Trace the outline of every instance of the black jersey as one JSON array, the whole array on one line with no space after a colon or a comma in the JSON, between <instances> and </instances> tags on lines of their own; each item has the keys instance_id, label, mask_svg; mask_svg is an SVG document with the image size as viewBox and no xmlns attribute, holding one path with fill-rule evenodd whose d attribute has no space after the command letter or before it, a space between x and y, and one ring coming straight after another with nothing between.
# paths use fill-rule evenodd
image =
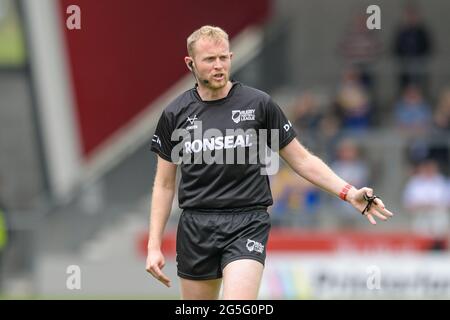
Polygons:
<instances>
[{"instance_id":1,"label":"black jersey","mask_svg":"<svg viewBox=\"0 0 450 320\"><path fill-rule=\"evenodd\" d=\"M167 161L178 163L181 169L181 176L178 193L179 208L208 209L218 209L239 208L251 206L269 206L273 203L268 176L262 170L265 164L260 155L266 152L265 147L270 146L275 152L274 143L278 144L279 151L296 137L296 133L278 105L266 93L233 81L233 86L225 98L212 101L203 101L194 88L183 93L170 103L161 115L151 143L151 150Z\"/></svg>"}]
</instances>

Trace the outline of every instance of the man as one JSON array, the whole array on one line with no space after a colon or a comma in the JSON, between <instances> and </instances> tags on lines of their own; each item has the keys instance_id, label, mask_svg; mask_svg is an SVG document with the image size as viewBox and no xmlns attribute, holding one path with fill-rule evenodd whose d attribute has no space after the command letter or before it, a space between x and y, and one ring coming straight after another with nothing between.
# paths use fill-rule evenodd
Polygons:
<instances>
[{"instance_id":1,"label":"man","mask_svg":"<svg viewBox=\"0 0 450 320\"><path fill-rule=\"evenodd\" d=\"M419 7L412 3L408 3L403 10L402 23L396 31L394 38L394 54L398 60L399 64L399 87L402 92L408 86L412 84L418 85L423 91L428 92L428 87L429 59L433 52L433 40L429 29L421 14Z\"/></svg>"},{"instance_id":2,"label":"man","mask_svg":"<svg viewBox=\"0 0 450 320\"><path fill-rule=\"evenodd\" d=\"M196 87L181 94L163 111L152 140L151 149L158 154L157 170L153 189L146 270L165 285L170 286L170 279L162 272L165 262L161 249L162 236L169 216L175 191L175 180L177 163L182 171L178 195L180 208L184 209L179 222L177 236L177 265L183 299L217 299L223 279L223 299L256 299L262 276L270 224L267 207L273 204L268 177L263 174L262 163L255 163L255 154L265 147L259 139L267 129L267 145L280 154L296 173L325 190L342 198L364 213L372 224L376 224L375 217L385 220L391 215L380 199L375 199L371 188L355 189L337 176L319 159L311 154L298 142L293 128L280 109L267 94L229 79L232 55L229 49L228 35L219 27L203 26L187 39L188 56L183 59L197 81ZM244 153L244 163L237 160ZM257 144L258 150L253 149Z\"/></svg>"}]
</instances>

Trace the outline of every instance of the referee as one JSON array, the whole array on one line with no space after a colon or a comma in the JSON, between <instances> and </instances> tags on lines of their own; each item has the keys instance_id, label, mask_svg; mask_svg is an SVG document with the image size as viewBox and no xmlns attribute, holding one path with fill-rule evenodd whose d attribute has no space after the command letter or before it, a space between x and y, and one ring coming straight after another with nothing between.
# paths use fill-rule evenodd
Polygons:
<instances>
[{"instance_id":1,"label":"referee","mask_svg":"<svg viewBox=\"0 0 450 320\"><path fill-rule=\"evenodd\" d=\"M153 188L146 270L165 285L170 286L171 280L161 271L166 263L160 248L163 234L170 213L175 191L176 167L180 166L181 178L178 188L179 207L183 209L178 226L176 248L177 273L180 279L182 299L217 299L223 281L223 299L257 299L266 255L266 246L271 225L267 207L273 204L268 177L264 172L262 161L255 161L255 156L268 146L282 157L296 173L326 191L348 202L367 217L372 224L376 224L375 217L385 220L392 215L370 188L356 189L338 176L321 160L307 151L297 140L295 131L279 107L268 94L229 79L232 55L227 33L219 27L203 26L188 37L187 46L188 55L184 59L187 67L193 74L197 83L195 87L183 93L168 105L161 115L150 147L158 156L157 170Z\"/></svg>"}]
</instances>

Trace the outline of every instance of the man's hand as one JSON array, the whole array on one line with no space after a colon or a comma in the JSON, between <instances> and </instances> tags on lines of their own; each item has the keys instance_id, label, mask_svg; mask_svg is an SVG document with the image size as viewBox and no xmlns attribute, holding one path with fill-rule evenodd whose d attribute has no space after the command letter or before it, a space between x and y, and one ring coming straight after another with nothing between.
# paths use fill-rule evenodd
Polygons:
<instances>
[{"instance_id":1,"label":"man's hand","mask_svg":"<svg viewBox=\"0 0 450 320\"><path fill-rule=\"evenodd\" d=\"M355 209L357 209L361 214L368 204L367 197L371 198L373 195L373 189L365 187L358 190L354 188L348 191L347 200ZM375 198L373 202L369 209L363 213L374 226L376 223L374 216L379 218L384 221L393 216L393 213L386 209L384 204L380 198Z\"/></svg>"},{"instance_id":2,"label":"man's hand","mask_svg":"<svg viewBox=\"0 0 450 320\"><path fill-rule=\"evenodd\" d=\"M154 277L168 287L172 286L171 285L171 282L169 278L161 271L165 264L165 260L163 255L161 251L159 250L153 249L149 249L147 258L146 263L146 271L148 272Z\"/></svg>"}]
</instances>

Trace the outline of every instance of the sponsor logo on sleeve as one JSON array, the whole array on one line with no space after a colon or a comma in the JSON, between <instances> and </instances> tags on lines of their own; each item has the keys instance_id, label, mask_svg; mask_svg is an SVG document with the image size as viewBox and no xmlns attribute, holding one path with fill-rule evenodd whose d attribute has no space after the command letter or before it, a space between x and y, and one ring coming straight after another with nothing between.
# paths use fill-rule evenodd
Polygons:
<instances>
[{"instance_id":1,"label":"sponsor logo on sleeve","mask_svg":"<svg viewBox=\"0 0 450 320\"><path fill-rule=\"evenodd\" d=\"M155 135L153 135L152 141L156 143L161 147L161 142L159 136Z\"/></svg>"}]
</instances>

